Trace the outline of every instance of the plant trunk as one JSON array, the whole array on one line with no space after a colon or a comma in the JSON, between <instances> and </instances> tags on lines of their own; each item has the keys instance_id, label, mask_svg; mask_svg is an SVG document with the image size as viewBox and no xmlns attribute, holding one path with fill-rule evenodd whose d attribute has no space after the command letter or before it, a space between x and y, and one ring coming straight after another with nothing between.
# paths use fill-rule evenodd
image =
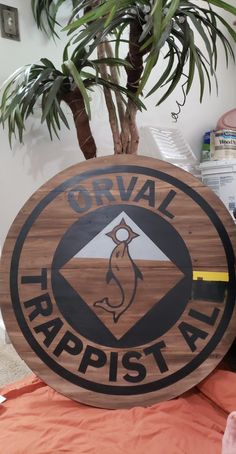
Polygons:
<instances>
[{"instance_id":1,"label":"plant trunk","mask_svg":"<svg viewBox=\"0 0 236 454\"><path fill-rule=\"evenodd\" d=\"M80 92L78 88L67 93L62 96L62 100L65 101L70 108L72 112L77 133L78 142L86 160L96 157L97 151L96 146L90 127L89 119L86 111L84 102L83 97Z\"/></svg>"},{"instance_id":2,"label":"plant trunk","mask_svg":"<svg viewBox=\"0 0 236 454\"><path fill-rule=\"evenodd\" d=\"M119 126L117 117L116 108L113 100L111 91L108 87L104 87L104 94L107 108L108 112L110 125L112 133L114 146L114 150L115 154L122 154L122 145L120 137ZM105 58L106 52L105 43L101 42L98 46L97 51L99 60ZM99 67L102 78L109 81L109 77L107 72L107 68L105 64L100 64Z\"/></svg>"},{"instance_id":3,"label":"plant trunk","mask_svg":"<svg viewBox=\"0 0 236 454\"><path fill-rule=\"evenodd\" d=\"M112 96L111 91L108 87L104 87L104 93L109 116L109 120L112 132L114 145L114 150L115 154L125 153L126 154L133 154L137 153L139 141L139 135L136 121L137 107L133 101L129 98L125 113L122 97L119 92L115 93L119 116L121 132L119 130L119 125L115 105ZM90 127L89 119L86 111L83 98L78 88L63 95L62 99L66 102L72 111L79 144L86 160L96 157L97 152L95 142ZM126 58L133 68L126 68L127 76L127 89L136 94L139 86L140 80L143 70L143 55L140 49L140 45L139 40L142 32L142 28L139 22L135 20L130 24L130 38L129 51ZM109 43L99 43L98 50L98 57L103 59L106 55L112 58L112 49ZM101 74L104 79L109 80L106 65L100 64L100 70ZM111 78L114 83L118 84L118 76L116 68L111 68Z\"/></svg>"},{"instance_id":4,"label":"plant trunk","mask_svg":"<svg viewBox=\"0 0 236 454\"><path fill-rule=\"evenodd\" d=\"M129 40L130 38L129 51L126 59L132 66L132 68L126 68L127 76L127 89L133 93L136 94L139 86L140 80L143 70L143 55L140 49L140 44L139 40L142 32L142 27L138 20L133 20L130 25L130 33ZM129 131L129 138L128 145L125 152L129 154L136 154L138 149L139 141L139 134L136 122L137 107L133 101L129 99L127 106L125 117L128 125ZM122 134L127 135L126 129L127 125L126 125L125 129L122 128Z\"/></svg>"},{"instance_id":5,"label":"plant trunk","mask_svg":"<svg viewBox=\"0 0 236 454\"><path fill-rule=\"evenodd\" d=\"M128 151L130 142L130 136L129 123L126 116L125 109L125 104L122 97L122 96L118 89L115 93L116 100L120 123L121 132L120 133L120 138L122 147L122 151L124 154L129 152ZM111 66L110 69L112 82L117 85L119 85L119 76L117 68L115 66ZM105 44L106 54L108 58L114 58L114 55L112 47L109 41L105 41Z\"/></svg>"},{"instance_id":6,"label":"plant trunk","mask_svg":"<svg viewBox=\"0 0 236 454\"><path fill-rule=\"evenodd\" d=\"M129 51L126 59L132 66L132 68L126 68L127 74L127 89L135 94L138 89L140 80L143 70L143 55L140 49L140 44L139 40L142 33L142 27L138 20L133 20L130 25L129 42L130 42L129 47Z\"/></svg>"},{"instance_id":7,"label":"plant trunk","mask_svg":"<svg viewBox=\"0 0 236 454\"><path fill-rule=\"evenodd\" d=\"M117 91L116 89L115 94L119 116L120 124L122 124L124 120L125 116L124 102L121 94L118 89ZM116 67L111 65L110 69L112 82L114 82L114 84L119 85L119 76L118 71ZM114 55L112 47L109 41L105 40L105 46L106 54L108 58L114 58Z\"/></svg>"},{"instance_id":8,"label":"plant trunk","mask_svg":"<svg viewBox=\"0 0 236 454\"><path fill-rule=\"evenodd\" d=\"M139 134L136 121L137 107L132 100L129 100L128 103L126 113L126 117L128 124L130 136L130 138L128 146L126 153L129 154L137 154L139 142Z\"/></svg>"}]
</instances>

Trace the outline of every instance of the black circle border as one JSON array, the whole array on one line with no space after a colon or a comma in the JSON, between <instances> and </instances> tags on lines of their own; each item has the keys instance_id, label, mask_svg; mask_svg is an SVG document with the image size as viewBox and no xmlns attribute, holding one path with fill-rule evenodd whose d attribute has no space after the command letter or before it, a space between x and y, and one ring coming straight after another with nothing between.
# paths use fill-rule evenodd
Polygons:
<instances>
[{"instance_id":1,"label":"black circle border","mask_svg":"<svg viewBox=\"0 0 236 454\"><path fill-rule=\"evenodd\" d=\"M192 372L204 362L216 347L222 338L231 319L235 304L236 283L234 267L234 251L229 237L219 217L205 199L193 189L178 179L159 170L125 164L127 165L116 165L88 171L70 178L52 190L47 196L43 198L33 210L25 222L17 238L13 251L10 270L10 289L12 304L19 327L26 340L32 349L36 354L50 369L63 378L73 384L94 392L113 395L134 395L154 392L169 386L181 380ZM50 357L42 348L38 343L29 328L24 317L21 307L18 289L18 270L21 252L25 240L31 227L44 208L58 195L66 189L80 183L88 178L113 173L123 173L140 174L152 177L166 182L176 187L185 193L195 201L202 209L210 219L217 231L225 250L228 265L229 275L229 291L227 301L223 315L214 336L197 356L181 369L168 376L147 384L141 384L133 386L116 386L108 385L92 382L65 369Z\"/></svg>"}]
</instances>

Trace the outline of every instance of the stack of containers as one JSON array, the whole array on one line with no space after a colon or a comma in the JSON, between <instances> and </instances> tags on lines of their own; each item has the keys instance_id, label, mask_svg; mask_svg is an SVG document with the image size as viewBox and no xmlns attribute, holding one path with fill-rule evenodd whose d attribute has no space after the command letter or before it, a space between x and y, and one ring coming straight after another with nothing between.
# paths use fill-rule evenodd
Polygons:
<instances>
[{"instance_id":1,"label":"stack of containers","mask_svg":"<svg viewBox=\"0 0 236 454\"><path fill-rule=\"evenodd\" d=\"M236 209L236 109L233 109L222 116L217 124L216 130L206 133L203 140L202 157L200 167L201 175L203 183L207 185L218 195L230 212L234 220L235 220L234 214Z\"/></svg>"},{"instance_id":2,"label":"stack of containers","mask_svg":"<svg viewBox=\"0 0 236 454\"><path fill-rule=\"evenodd\" d=\"M196 157L180 131L176 128L150 126L140 128L140 144L139 149L143 155L154 157L171 163L191 173L200 179L199 164Z\"/></svg>"}]
</instances>

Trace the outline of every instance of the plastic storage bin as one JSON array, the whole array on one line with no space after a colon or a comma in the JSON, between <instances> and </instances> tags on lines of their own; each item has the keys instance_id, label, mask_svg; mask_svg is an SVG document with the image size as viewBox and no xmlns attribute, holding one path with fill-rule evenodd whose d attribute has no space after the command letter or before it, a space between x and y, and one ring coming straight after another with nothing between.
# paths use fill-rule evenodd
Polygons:
<instances>
[{"instance_id":1,"label":"plastic storage bin","mask_svg":"<svg viewBox=\"0 0 236 454\"><path fill-rule=\"evenodd\" d=\"M177 128L169 128L150 126L140 127L140 139L139 154L157 158L171 163L184 169L199 178L200 176L198 165L198 161L195 155L181 133Z\"/></svg>"}]
</instances>

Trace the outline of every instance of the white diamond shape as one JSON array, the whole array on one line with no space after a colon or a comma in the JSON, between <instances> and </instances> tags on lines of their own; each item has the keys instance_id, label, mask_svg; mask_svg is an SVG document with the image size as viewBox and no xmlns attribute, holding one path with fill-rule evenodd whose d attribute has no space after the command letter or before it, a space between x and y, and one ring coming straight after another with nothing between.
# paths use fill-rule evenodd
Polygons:
<instances>
[{"instance_id":1,"label":"white diamond shape","mask_svg":"<svg viewBox=\"0 0 236 454\"><path fill-rule=\"evenodd\" d=\"M76 258L109 258L114 248L114 243L112 239L106 235L124 219L127 225L139 236L133 239L129 245L129 251L133 260L146 260L167 261L171 261L137 225L123 210L116 218L112 221L84 247L73 257Z\"/></svg>"}]
</instances>

